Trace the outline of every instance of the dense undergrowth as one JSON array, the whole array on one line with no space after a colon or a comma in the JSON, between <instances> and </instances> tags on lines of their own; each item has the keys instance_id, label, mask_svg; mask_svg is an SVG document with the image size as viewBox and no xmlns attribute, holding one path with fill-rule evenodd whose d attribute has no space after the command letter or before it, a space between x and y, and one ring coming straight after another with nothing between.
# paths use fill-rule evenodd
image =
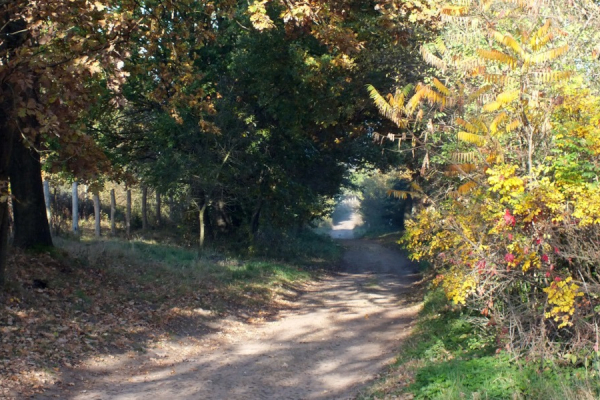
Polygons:
<instances>
[{"instance_id":1,"label":"dense undergrowth","mask_svg":"<svg viewBox=\"0 0 600 400\"><path fill-rule=\"evenodd\" d=\"M190 336L199 337L211 331L207 324L228 317L251 323L270 317L301 292L303 283L318 277L326 265L335 265L342 251L332 240L309 234L287 236L271 248L268 257L256 250L254 255L237 255L213 250L199 251L141 239L129 241L55 238L56 248L26 253L14 251L11 257L10 281L0 298L0 396L17 397L31 395L56 382L62 367L71 367L96 354L118 354L141 352L159 341ZM284 261L278 250L289 251L297 250L294 262Z\"/></svg>"},{"instance_id":2,"label":"dense undergrowth","mask_svg":"<svg viewBox=\"0 0 600 400\"><path fill-rule=\"evenodd\" d=\"M600 355L579 360L570 357L549 359L520 358L502 348L505 340L501 331L480 316L450 305L440 288L427 292L417 326L411 337L405 343L397 360L377 383L363 392L359 399L415 398L422 399L595 399L600 398Z\"/></svg>"}]
</instances>

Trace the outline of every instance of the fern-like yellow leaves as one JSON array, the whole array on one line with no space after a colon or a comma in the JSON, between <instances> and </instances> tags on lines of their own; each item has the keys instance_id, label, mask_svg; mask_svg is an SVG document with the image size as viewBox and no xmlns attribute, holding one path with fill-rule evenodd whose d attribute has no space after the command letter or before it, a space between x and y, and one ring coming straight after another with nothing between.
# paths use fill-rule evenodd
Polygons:
<instances>
[{"instance_id":1,"label":"fern-like yellow leaves","mask_svg":"<svg viewBox=\"0 0 600 400\"><path fill-rule=\"evenodd\" d=\"M547 83L563 81L568 79L573 76L574 73L571 71L551 71L549 72L537 72L533 73L534 78L541 83Z\"/></svg>"},{"instance_id":2,"label":"fern-like yellow leaves","mask_svg":"<svg viewBox=\"0 0 600 400\"><path fill-rule=\"evenodd\" d=\"M509 34L503 34L496 31L491 32L493 38L500 43L510 48L517 54L522 57L525 57L525 52L518 42Z\"/></svg>"},{"instance_id":3,"label":"fern-like yellow leaves","mask_svg":"<svg viewBox=\"0 0 600 400\"><path fill-rule=\"evenodd\" d=\"M492 50L478 49L477 51L478 55L484 59L498 62L501 64L508 65L513 70L517 65L517 60L516 58L504 53L497 50Z\"/></svg>"},{"instance_id":4,"label":"fern-like yellow leaves","mask_svg":"<svg viewBox=\"0 0 600 400\"><path fill-rule=\"evenodd\" d=\"M565 45L560 47L556 48L532 55L526 58L526 64L538 64L553 60L567 53L569 46Z\"/></svg>"},{"instance_id":5,"label":"fern-like yellow leaves","mask_svg":"<svg viewBox=\"0 0 600 400\"><path fill-rule=\"evenodd\" d=\"M459 131L457 135L458 139L465 142L474 144L477 146L481 146L485 145L486 141L485 137L468 132L463 131Z\"/></svg>"},{"instance_id":6,"label":"fern-like yellow leaves","mask_svg":"<svg viewBox=\"0 0 600 400\"><path fill-rule=\"evenodd\" d=\"M553 34L548 32L551 25L549 18L542 27L540 27L531 37L529 43L533 51L538 51L546 44L553 39Z\"/></svg>"},{"instance_id":7,"label":"fern-like yellow leaves","mask_svg":"<svg viewBox=\"0 0 600 400\"><path fill-rule=\"evenodd\" d=\"M455 152L451 154L451 159L453 162L460 163L472 163L476 161L478 156L478 153L474 151L470 151L472 152Z\"/></svg>"},{"instance_id":8,"label":"fern-like yellow leaves","mask_svg":"<svg viewBox=\"0 0 600 400\"><path fill-rule=\"evenodd\" d=\"M421 46L421 55L426 63L433 66L439 70L443 72L445 71L447 67L445 62L439 57L434 54L425 46Z\"/></svg>"},{"instance_id":9,"label":"fern-like yellow leaves","mask_svg":"<svg viewBox=\"0 0 600 400\"><path fill-rule=\"evenodd\" d=\"M399 199L406 199L409 197L418 197L419 193L411 191L406 191L389 189L387 192L387 195Z\"/></svg>"},{"instance_id":10,"label":"fern-like yellow leaves","mask_svg":"<svg viewBox=\"0 0 600 400\"><path fill-rule=\"evenodd\" d=\"M448 88L440 81L436 78L434 78L433 81L433 83L436 88L441 94L445 96L449 96L450 94L450 92Z\"/></svg>"},{"instance_id":11,"label":"fern-like yellow leaves","mask_svg":"<svg viewBox=\"0 0 600 400\"><path fill-rule=\"evenodd\" d=\"M367 89L369 92L371 98L382 115L394 122L399 128L405 128L408 124L408 120L403 117L404 105L404 93L399 91L396 92L396 96L389 95L387 99L382 96L372 85L367 85Z\"/></svg>"}]
</instances>

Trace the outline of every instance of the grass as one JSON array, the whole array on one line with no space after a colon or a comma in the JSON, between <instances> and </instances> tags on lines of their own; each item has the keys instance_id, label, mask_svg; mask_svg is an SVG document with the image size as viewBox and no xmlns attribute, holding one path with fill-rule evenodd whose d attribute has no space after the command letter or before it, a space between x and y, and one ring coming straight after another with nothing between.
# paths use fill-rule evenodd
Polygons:
<instances>
[{"instance_id":1,"label":"grass","mask_svg":"<svg viewBox=\"0 0 600 400\"><path fill-rule=\"evenodd\" d=\"M81 265L102 271L113 281L118 281L124 287L143 286L144 290L132 291L129 296L133 301L135 297L145 301L160 302L172 296L185 297L191 295L196 295L204 291L210 293L211 307L220 310L227 306L255 307L266 306L269 300L274 297L281 288L293 286L315 277L315 269L309 270L305 268L309 257L299 263L284 262L275 259L245 258L229 256L209 250L199 254L196 250L139 239L127 242L119 240L95 240L83 238L78 241L56 239L56 246L65 250ZM320 260L335 263L336 250L332 249L332 258L323 258ZM310 248L313 242L304 248Z\"/></svg>"},{"instance_id":2,"label":"grass","mask_svg":"<svg viewBox=\"0 0 600 400\"><path fill-rule=\"evenodd\" d=\"M510 354L497 348L494 332L478 316L467 313L448 305L441 290L433 290L428 293L416 328L411 338L407 340L394 364L378 382L361 393L360 399L382 399L403 398L426 399L540 399L548 400L561 399L600 399L600 380L599 370L595 368L573 367L555 360L540 371L538 362L515 358Z\"/></svg>"}]
</instances>

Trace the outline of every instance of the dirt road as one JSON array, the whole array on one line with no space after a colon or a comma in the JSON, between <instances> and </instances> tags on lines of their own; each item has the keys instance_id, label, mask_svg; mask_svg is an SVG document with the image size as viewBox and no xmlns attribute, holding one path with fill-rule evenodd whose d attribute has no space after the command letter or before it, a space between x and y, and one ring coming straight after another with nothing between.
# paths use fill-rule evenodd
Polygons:
<instances>
[{"instance_id":1,"label":"dirt road","mask_svg":"<svg viewBox=\"0 0 600 400\"><path fill-rule=\"evenodd\" d=\"M294 308L282 313L274 320L258 324L249 324L238 321L227 321L212 327L217 332L201 337L191 337L184 340L163 342L141 355L105 356L87 361L83 367L64 373L61 385L37 398L88 399L169 399L352 399L364 384L370 381L391 361L400 343L408 334L418 306L406 301L408 291L416 278L413 267L404 255L381 246L375 242L360 240L343 241L347 249L342 272L307 287Z\"/></svg>"}]
</instances>

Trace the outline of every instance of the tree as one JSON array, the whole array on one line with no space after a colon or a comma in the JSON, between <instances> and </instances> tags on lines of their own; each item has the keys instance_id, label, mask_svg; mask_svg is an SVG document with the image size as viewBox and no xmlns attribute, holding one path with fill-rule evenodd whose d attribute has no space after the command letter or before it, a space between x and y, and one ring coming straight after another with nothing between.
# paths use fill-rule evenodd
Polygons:
<instances>
[{"instance_id":1,"label":"tree","mask_svg":"<svg viewBox=\"0 0 600 400\"><path fill-rule=\"evenodd\" d=\"M188 193L197 214L199 241L203 242L206 230L214 233L248 232L254 238L265 222L277 229L302 226L328 211L327 198L336 194L347 180L347 167L381 159L367 138L372 125L382 125L381 118L364 96L365 75L382 80L392 61L378 69L372 65L371 48L383 51L384 43L378 34L383 28L377 24L381 15L374 3L365 8L364 2L349 1L321 16L314 15L309 18L327 19L328 32L308 20L277 18L269 30L252 28L254 8L240 3L231 17L215 17L207 21L205 14L197 14L197 24L210 23L214 29L214 38L197 49L192 45L194 61L186 71L186 78L175 84L163 80L153 73L140 73L131 77L124 89L128 106L116 113L102 113L90 124L102 146L113 150L109 156L113 163L127 166L142 182L164 193ZM132 70L157 71L163 59L169 60L170 52L159 44L153 49L155 58L132 59ZM281 5L275 2L264 9L272 16L283 12ZM168 93L167 108L154 96L156 92ZM192 41L196 37L185 37L179 42Z\"/></svg>"},{"instance_id":2,"label":"tree","mask_svg":"<svg viewBox=\"0 0 600 400\"><path fill-rule=\"evenodd\" d=\"M54 167L82 178L95 178L109 167L104 154L85 132L80 123L81 114L105 91L117 92L130 72L124 63L131 55L131 42L139 43L147 51L136 53L137 58L146 55L151 58L158 41L173 54L181 53L173 60L160 64L154 76L171 79L175 71L181 72L189 60L188 53L174 37L188 37L193 31L199 44L204 38L204 28L187 24L187 16L199 9L211 16L215 5L198 4L194 1L137 1L105 0L90 2L86 0L35 1L34 0L0 1L0 88L2 103L0 118L0 141L11 146L2 150L0 162L0 176L2 191L0 210L0 258L6 254L7 208L7 182L10 177L15 203L15 231L23 239L15 240L15 244L26 247L51 244L47 227L48 223L42 210L40 151L63 163L54 163ZM170 15L175 24L168 26L162 22L165 15ZM0 276L2 276L5 259L0 260ZM164 95L160 90L153 94L157 99ZM113 104L120 104L119 98L114 98Z\"/></svg>"},{"instance_id":3,"label":"tree","mask_svg":"<svg viewBox=\"0 0 600 400\"><path fill-rule=\"evenodd\" d=\"M524 349L553 345L574 346L582 342L559 339L594 337L593 312L597 297L593 293L580 302L584 287L594 292L599 280L598 273L588 254L597 254L599 210L594 199L598 198L597 173L597 127L592 122L597 116L598 99L591 90L595 83L576 77L578 72L588 73L595 68L593 49L571 56L570 48L583 49L594 33L599 14L596 4L581 2L586 11L583 21L578 11L562 10L557 2L516 3L492 1L479 4L443 6L442 14L447 26L440 39L422 48L424 57L438 68L441 77L416 86L412 98L399 91L385 99L372 89L372 95L383 114L405 129L416 122L421 128L408 133L422 158L419 194L428 204L409 225L404 241L416 259L428 258L439 273L436 281L454 303L474 307L504 327L511 327L512 347ZM419 104L430 103L429 115Z\"/></svg>"}]
</instances>

